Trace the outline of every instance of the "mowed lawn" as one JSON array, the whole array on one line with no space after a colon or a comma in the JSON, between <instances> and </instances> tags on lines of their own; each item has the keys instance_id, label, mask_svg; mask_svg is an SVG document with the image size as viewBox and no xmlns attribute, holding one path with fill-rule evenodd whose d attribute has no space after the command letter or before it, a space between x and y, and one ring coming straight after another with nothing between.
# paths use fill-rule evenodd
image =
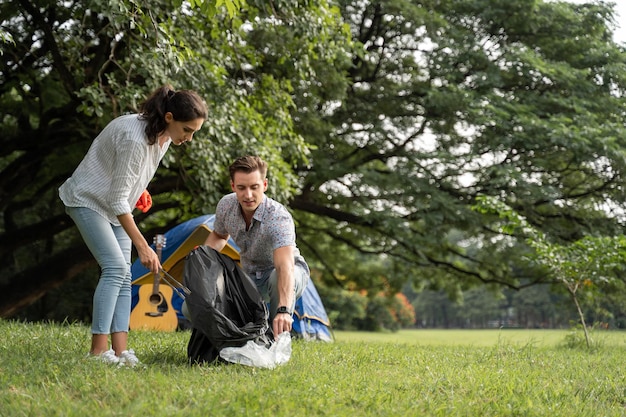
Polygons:
<instances>
[{"instance_id":1,"label":"mowed lawn","mask_svg":"<svg viewBox=\"0 0 626 417\"><path fill-rule=\"evenodd\" d=\"M392 333L359 332L339 331L334 332L337 341L347 341L382 342L414 344L428 346L465 346L488 347L498 344L531 345L546 347L554 347L564 344L568 336L584 341L584 335L582 330L527 329L482 329L476 330L454 329L419 329L417 330L402 330ZM601 331L595 330L590 333L592 342L602 345L626 347L626 331Z\"/></svg>"},{"instance_id":2,"label":"mowed lawn","mask_svg":"<svg viewBox=\"0 0 626 417\"><path fill-rule=\"evenodd\" d=\"M336 343L293 341L290 361L272 370L229 364L191 366L187 363L186 350L190 332L130 332L130 343L143 363L135 368L117 368L89 360L85 356L89 346L89 327L81 324L22 323L0 319L0 417L41 416L181 416L235 417L240 416L302 417L317 416L359 417L410 416L528 416L573 417L626 416L626 334L621 332L593 332L593 349L583 348L581 332L538 330L406 330L394 333L335 332Z\"/></svg>"}]
</instances>

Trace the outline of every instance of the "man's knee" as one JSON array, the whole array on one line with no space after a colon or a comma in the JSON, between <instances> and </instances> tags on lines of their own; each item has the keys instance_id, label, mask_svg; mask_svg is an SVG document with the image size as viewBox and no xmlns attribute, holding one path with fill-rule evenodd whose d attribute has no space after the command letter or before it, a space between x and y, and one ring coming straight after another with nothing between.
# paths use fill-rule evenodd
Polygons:
<instances>
[{"instance_id":1,"label":"man's knee","mask_svg":"<svg viewBox=\"0 0 626 417\"><path fill-rule=\"evenodd\" d=\"M309 277L308 272L301 267L295 266L293 275L294 281L294 301L301 297L303 292L308 283ZM278 278L276 270L273 270L268 279L266 285L267 295L271 298L278 290L277 282Z\"/></svg>"},{"instance_id":2,"label":"man's knee","mask_svg":"<svg viewBox=\"0 0 626 417\"><path fill-rule=\"evenodd\" d=\"M294 285L295 293L295 298L297 299L301 297L304 290L308 283L309 277L309 273L302 268L296 266L294 270L294 275L295 281Z\"/></svg>"}]
</instances>

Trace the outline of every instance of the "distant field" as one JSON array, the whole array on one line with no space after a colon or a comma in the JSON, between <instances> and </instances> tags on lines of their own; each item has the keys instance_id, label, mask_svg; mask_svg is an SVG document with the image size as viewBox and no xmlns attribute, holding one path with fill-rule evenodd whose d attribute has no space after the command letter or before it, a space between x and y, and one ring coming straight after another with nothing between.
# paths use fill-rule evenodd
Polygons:
<instances>
[{"instance_id":1,"label":"distant field","mask_svg":"<svg viewBox=\"0 0 626 417\"><path fill-rule=\"evenodd\" d=\"M352 342L356 341L373 342L386 342L425 345L442 345L453 346L457 345L484 346L491 346L499 344L531 345L547 347L557 346L563 343L572 330L551 330L517 329L470 330L456 329L420 329L416 330L403 330L393 333L382 333L339 331L333 332L337 342ZM626 346L626 331L594 331L590 333L593 340L604 345ZM581 337L583 333L579 330Z\"/></svg>"}]
</instances>

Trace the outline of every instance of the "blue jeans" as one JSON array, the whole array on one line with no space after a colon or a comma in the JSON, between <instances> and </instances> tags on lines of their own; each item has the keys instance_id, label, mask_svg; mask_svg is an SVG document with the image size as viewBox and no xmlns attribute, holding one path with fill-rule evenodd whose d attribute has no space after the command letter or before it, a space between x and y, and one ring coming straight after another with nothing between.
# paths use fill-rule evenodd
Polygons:
<instances>
[{"instance_id":1,"label":"blue jeans","mask_svg":"<svg viewBox=\"0 0 626 417\"><path fill-rule=\"evenodd\" d=\"M271 272L265 273L260 279L254 280L259 291L266 301L269 299L270 305L269 310L271 323L279 306L279 293L277 285L277 281L278 279L276 270L272 268ZM301 297L304 290L308 283L309 275L304 269L297 265L294 265L294 295L292 303L288 308L293 311L294 309L296 300Z\"/></svg>"},{"instance_id":2,"label":"blue jeans","mask_svg":"<svg viewBox=\"0 0 626 417\"><path fill-rule=\"evenodd\" d=\"M92 334L107 334L121 332L128 332L131 306L131 271L130 273L132 242L122 226L114 226L99 214L90 209L82 207L66 207L67 214L73 219L87 246L101 268L101 275L93 297Z\"/></svg>"}]
</instances>

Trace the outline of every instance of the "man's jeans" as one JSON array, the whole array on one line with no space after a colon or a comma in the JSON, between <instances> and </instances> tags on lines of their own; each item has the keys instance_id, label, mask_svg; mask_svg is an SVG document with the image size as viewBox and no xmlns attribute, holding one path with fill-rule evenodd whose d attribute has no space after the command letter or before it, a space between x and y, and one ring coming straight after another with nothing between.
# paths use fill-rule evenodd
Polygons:
<instances>
[{"instance_id":1,"label":"man's jeans","mask_svg":"<svg viewBox=\"0 0 626 417\"><path fill-rule=\"evenodd\" d=\"M269 311L270 315L270 322L276 314L276 311L279 307L279 293L276 287L277 277L276 269L273 269L259 280L252 279L257 285L258 290L265 299L269 299L270 303ZM288 306L293 312L296 300L301 297L304 290L308 283L309 275L307 271L295 264L294 269L294 277L295 281L294 290L294 298L291 306ZM184 316L191 322L191 316L187 306L186 302L183 302L181 309Z\"/></svg>"},{"instance_id":2,"label":"man's jeans","mask_svg":"<svg viewBox=\"0 0 626 417\"><path fill-rule=\"evenodd\" d=\"M279 291L277 285L277 273L274 268L269 275L265 275L259 280L255 280L257 287L262 295L266 300L269 298L270 305L269 309L270 321L271 322L276 314L276 310L280 307L279 302ZM300 298L308 282L309 278L307 271L295 264L294 269L294 277L295 281L294 286L294 295L292 303L290 306L286 306L292 311L294 310L296 300Z\"/></svg>"}]
</instances>

